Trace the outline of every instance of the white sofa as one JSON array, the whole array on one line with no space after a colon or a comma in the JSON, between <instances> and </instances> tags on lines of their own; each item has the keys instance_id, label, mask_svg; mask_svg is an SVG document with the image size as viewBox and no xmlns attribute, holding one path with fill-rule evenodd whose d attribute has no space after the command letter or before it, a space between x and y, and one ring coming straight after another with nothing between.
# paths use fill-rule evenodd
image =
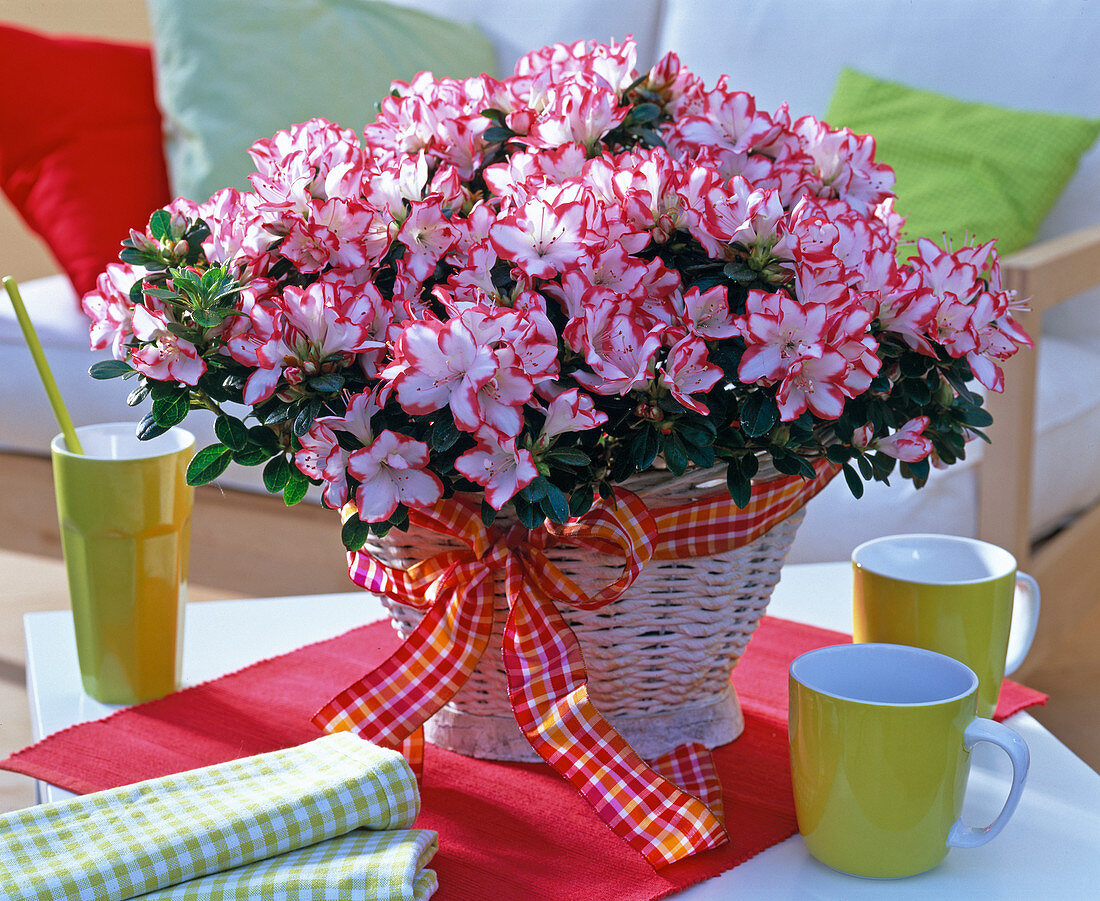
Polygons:
<instances>
[{"instance_id":1,"label":"white sofa","mask_svg":"<svg viewBox=\"0 0 1100 901\"><path fill-rule=\"evenodd\" d=\"M708 82L727 72L733 84L754 94L765 109L787 100L793 114L823 114L840 68L846 64L879 76L964 98L1020 108L1100 116L1100 95L1092 56L1100 42L1100 9L1071 0L881 0L872 4L835 0L626 0L599 4L588 0L397 0L434 13L479 24L495 44L504 72L523 51L556 40L621 38L632 33L639 43L641 68L671 49ZM1100 291L1056 309L1042 321L1034 415L1029 414L1030 388L1009 376L1008 400L1021 399L1023 410L1010 415L1016 429L1034 429L1034 455L998 477L1000 489L1012 496L1005 509L1026 509L1025 540L1046 537L1100 499L1100 389ZM892 487L875 484L856 502L840 479L813 502L790 557L798 562L844 559L860 540L899 531L933 531L972 535L989 533L977 512L984 450L975 446L966 462L935 476L921 492L900 480ZM97 356L87 351L85 324L63 276L25 283L24 296L39 328L62 389L80 423L128 418L125 383L93 383L84 373ZM0 448L43 454L56 428L7 305L0 304ZM1044 224L1040 238L1052 238L1100 224L1100 146L1085 156L1073 183ZM257 473L232 469L222 484L260 490ZM1027 555L1010 531L994 530L989 536ZM1026 447L1017 434L1004 446L1009 458ZM1026 381L1030 362L1015 367ZM199 445L213 439L208 428Z\"/></svg>"}]
</instances>

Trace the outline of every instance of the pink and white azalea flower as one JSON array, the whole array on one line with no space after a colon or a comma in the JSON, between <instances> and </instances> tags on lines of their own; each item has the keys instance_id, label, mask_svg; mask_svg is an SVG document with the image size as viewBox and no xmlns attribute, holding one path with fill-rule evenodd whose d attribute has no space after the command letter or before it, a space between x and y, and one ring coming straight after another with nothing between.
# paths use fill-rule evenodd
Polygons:
<instances>
[{"instance_id":1,"label":"pink and white azalea flower","mask_svg":"<svg viewBox=\"0 0 1100 901\"><path fill-rule=\"evenodd\" d=\"M739 363L738 376L744 383L769 382L784 378L802 361L813 358L820 358L824 352L825 330L828 310L824 304L801 304L784 293L769 294L755 289L750 291L746 304L746 313L735 320L738 328L748 345Z\"/></svg>"},{"instance_id":2,"label":"pink and white azalea flower","mask_svg":"<svg viewBox=\"0 0 1100 901\"><path fill-rule=\"evenodd\" d=\"M476 436L478 441L477 447L462 454L455 462L456 469L472 481L485 488L487 502L495 509L499 510L519 491L534 480L539 474L532 455L526 448L517 448L514 438L501 439L494 431L479 431Z\"/></svg>"},{"instance_id":3,"label":"pink and white azalea flower","mask_svg":"<svg viewBox=\"0 0 1100 901\"><path fill-rule=\"evenodd\" d=\"M512 262L529 277L548 278L575 265L591 244L586 225L587 205L579 201L567 201L554 204L536 197L528 201L512 213L499 217L490 230L490 242L500 258Z\"/></svg>"},{"instance_id":4,"label":"pink and white azalea flower","mask_svg":"<svg viewBox=\"0 0 1100 901\"><path fill-rule=\"evenodd\" d=\"M169 330L166 316L162 313L148 310L141 304L133 309L132 325L134 337L144 345L132 352L131 358L136 369L150 378L161 381L175 381L194 386L206 370L206 362L200 357L194 344L174 334Z\"/></svg>"},{"instance_id":5,"label":"pink and white azalea flower","mask_svg":"<svg viewBox=\"0 0 1100 901\"><path fill-rule=\"evenodd\" d=\"M540 447L547 447L553 438L564 433L591 430L607 421L607 415L601 411L596 410L592 397L576 388L560 392L552 399L546 410L545 418L538 441Z\"/></svg>"},{"instance_id":6,"label":"pink and white azalea flower","mask_svg":"<svg viewBox=\"0 0 1100 901\"><path fill-rule=\"evenodd\" d=\"M352 452L348 458L347 472L360 483L355 495L359 518L366 522L381 522L393 515L400 503L408 507L427 508L432 506L441 498L443 487L441 481L429 468L429 452L426 444L386 429L369 446Z\"/></svg>"},{"instance_id":7,"label":"pink and white azalea flower","mask_svg":"<svg viewBox=\"0 0 1100 901\"><path fill-rule=\"evenodd\" d=\"M108 265L106 271L98 276L95 289L85 294L81 302L82 311L91 319L89 333L91 350L109 350L116 360L126 360L128 351L127 343L132 336L132 319L135 305L130 298L130 291L135 282L144 276L145 270L122 263Z\"/></svg>"},{"instance_id":8,"label":"pink and white azalea flower","mask_svg":"<svg viewBox=\"0 0 1100 901\"><path fill-rule=\"evenodd\" d=\"M925 459L933 450L932 441L923 434L930 421L927 416L919 416L910 420L892 434L877 441L874 448L903 462L915 462Z\"/></svg>"},{"instance_id":9,"label":"pink and white azalea flower","mask_svg":"<svg viewBox=\"0 0 1100 901\"><path fill-rule=\"evenodd\" d=\"M332 509L340 509L348 500L347 467L349 452L342 447L329 425L317 420L306 434L299 436L300 449L295 453L294 460L296 466L307 478L325 481L323 496L324 503Z\"/></svg>"},{"instance_id":10,"label":"pink and white azalea flower","mask_svg":"<svg viewBox=\"0 0 1100 901\"><path fill-rule=\"evenodd\" d=\"M815 415L823 419L837 419L843 411L846 396L841 383L848 366L843 356L833 350L825 350L820 357L803 358L796 362L781 383L776 396L782 421L790 421L797 418L808 409Z\"/></svg>"},{"instance_id":11,"label":"pink and white azalea flower","mask_svg":"<svg viewBox=\"0 0 1100 901\"><path fill-rule=\"evenodd\" d=\"M498 365L494 352L489 348L478 344L473 334L459 319L445 322L429 320L410 323L401 333L395 345L393 364L382 372L382 377L390 380L398 401L407 412L415 414L429 413L449 406L459 427L467 431L474 432L483 421L477 395L497 375Z\"/></svg>"},{"instance_id":12,"label":"pink and white azalea flower","mask_svg":"<svg viewBox=\"0 0 1100 901\"><path fill-rule=\"evenodd\" d=\"M706 416L710 410L701 402L690 395L709 391L722 378L722 369L707 361L707 348L705 342L696 336L689 335L678 342L671 348L658 381L669 389L674 398L683 406Z\"/></svg>"}]
</instances>

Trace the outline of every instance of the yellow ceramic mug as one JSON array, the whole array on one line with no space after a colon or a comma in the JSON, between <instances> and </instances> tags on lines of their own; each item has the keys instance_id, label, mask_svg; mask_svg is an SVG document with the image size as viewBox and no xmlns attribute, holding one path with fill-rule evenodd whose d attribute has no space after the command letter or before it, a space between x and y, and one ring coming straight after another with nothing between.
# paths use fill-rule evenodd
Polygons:
<instances>
[{"instance_id":1,"label":"yellow ceramic mug","mask_svg":"<svg viewBox=\"0 0 1100 901\"><path fill-rule=\"evenodd\" d=\"M855 642L882 642L913 645L953 656L967 665L979 676L978 716L991 717L994 711L1003 678L1022 663L1034 636L1039 614L1040 594L1036 581L1026 574L1017 572L1016 559L1008 552L992 544L968 538L930 534L884 536L858 546L853 553L853 635ZM1008 656L1010 627L1017 620L1011 660ZM1023 598L1014 617L1014 600L1018 597Z\"/></svg>"},{"instance_id":2,"label":"yellow ceramic mug","mask_svg":"<svg viewBox=\"0 0 1100 901\"><path fill-rule=\"evenodd\" d=\"M894 878L918 874L939 865L951 847L976 847L996 837L1019 802L1029 763L1028 746L1010 728L974 715L978 679L970 669L953 658L918 648L886 644L853 644L821 648L798 657L789 668L789 732L793 787L799 828L810 854L836 870L865 877ZM1012 785L1002 811L989 828L977 829L963 825L959 818L969 771L970 748L979 741L990 741L1005 750L1012 762Z\"/></svg>"},{"instance_id":3,"label":"yellow ceramic mug","mask_svg":"<svg viewBox=\"0 0 1100 901\"><path fill-rule=\"evenodd\" d=\"M84 690L94 698L109 703L134 703L169 694L179 683L193 490L184 477L194 449L194 436L179 427L147 442L136 438L136 423L115 423L83 427L76 430L85 454L71 453L62 434L53 439L51 446L60 527L76 633L78 656Z\"/></svg>"}]
</instances>

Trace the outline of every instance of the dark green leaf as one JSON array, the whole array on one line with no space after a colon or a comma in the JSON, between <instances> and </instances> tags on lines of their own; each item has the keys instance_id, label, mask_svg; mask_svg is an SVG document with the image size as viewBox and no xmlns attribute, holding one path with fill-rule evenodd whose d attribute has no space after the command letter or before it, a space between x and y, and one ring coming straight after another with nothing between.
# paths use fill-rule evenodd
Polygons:
<instances>
[{"instance_id":1,"label":"dark green leaf","mask_svg":"<svg viewBox=\"0 0 1100 901\"><path fill-rule=\"evenodd\" d=\"M186 417L190 409L190 392L186 388L170 395L158 397L153 400L152 409L152 415L157 424L165 428L169 428L182 422Z\"/></svg>"},{"instance_id":2,"label":"dark green leaf","mask_svg":"<svg viewBox=\"0 0 1100 901\"><path fill-rule=\"evenodd\" d=\"M692 463L703 468L708 468L715 465L716 457L713 445L699 446L685 442L684 445L685 450Z\"/></svg>"},{"instance_id":3,"label":"dark green leaf","mask_svg":"<svg viewBox=\"0 0 1100 901\"><path fill-rule=\"evenodd\" d=\"M756 476L759 470L759 460L755 454L750 453L740 455L737 461L738 467L741 474L746 480L750 480Z\"/></svg>"},{"instance_id":4,"label":"dark green leaf","mask_svg":"<svg viewBox=\"0 0 1100 901\"><path fill-rule=\"evenodd\" d=\"M901 370L904 375L913 378L921 378L927 373L930 363L930 359L922 354L914 353L904 354L900 362Z\"/></svg>"},{"instance_id":5,"label":"dark green leaf","mask_svg":"<svg viewBox=\"0 0 1100 901\"><path fill-rule=\"evenodd\" d=\"M881 452L877 452L871 457L873 473L876 480L881 481L887 481L888 477L893 471L897 462L895 458Z\"/></svg>"},{"instance_id":6,"label":"dark green leaf","mask_svg":"<svg viewBox=\"0 0 1100 901\"><path fill-rule=\"evenodd\" d=\"M234 451L241 451L249 442L249 431L243 422L237 418L226 415L220 415L216 420L214 426L215 433L219 440Z\"/></svg>"},{"instance_id":7,"label":"dark green leaf","mask_svg":"<svg viewBox=\"0 0 1100 901\"><path fill-rule=\"evenodd\" d=\"M299 436L306 434L310 429L320 410L321 403L316 399L308 403L302 405L294 421L293 430L294 435Z\"/></svg>"},{"instance_id":8,"label":"dark green leaf","mask_svg":"<svg viewBox=\"0 0 1100 901\"><path fill-rule=\"evenodd\" d=\"M747 506L751 497L751 482L746 478L742 476L737 467L730 465L727 470L727 486L731 496L737 506L742 509Z\"/></svg>"},{"instance_id":9,"label":"dark green leaf","mask_svg":"<svg viewBox=\"0 0 1100 901\"><path fill-rule=\"evenodd\" d=\"M182 299L178 293L170 289L153 287L145 287L143 293L147 296L163 300L174 301L178 302Z\"/></svg>"},{"instance_id":10,"label":"dark green leaf","mask_svg":"<svg viewBox=\"0 0 1100 901\"><path fill-rule=\"evenodd\" d=\"M912 477L917 482L922 483L928 478L930 467L929 459L924 460L902 464L903 472L907 468Z\"/></svg>"},{"instance_id":11,"label":"dark green leaf","mask_svg":"<svg viewBox=\"0 0 1100 901\"><path fill-rule=\"evenodd\" d=\"M642 471L647 469L651 466L659 451L660 443L657 432L652 428L644 426L631 444L631 458L635 471Z\"/></svg>"},{"instance_id":12,"label":"dark green leaf","mask_svg":"<svg viewBox=\"0 0 1100 901\"><path fill-rule=\"evenodd\" d=\"M860 455L856 460L860 473L865 480L869 480L873 479L873 467L868 457Z\"/></svg>"},{"instance_id":13,"label":"dark green leaf","mask_svg":"<svg viewBox=\"0 0 1100 901\"><path fill-rule=\"evenodd\" d=\"M140 421L136 431L137 437L141 440L148 440L159 436L167 432L168 428L162 426L157 423L154 418L152 412L148 412Z\"/></svg>"},{"instance_id":14,"label":"dark green leaf","mask_svg":"<svg viewBox=\"0 0 1100 901\"><path fill-rule=\"evenodd\" d=\"M550 484L546 477L539 475L520 491L520 495L523 499L531 503L539 502L546 495L547 489Z\"/></svg>"},{"instance_id":15,"label":"dark green leaf","mask_svg":"<svg viewBox=\"0 0 1100 901\"><path fill-rule=\"evenodd\" d=\"M594 494L590 485L581 485L572 494L569 499L569 511L571 517L578 518L588 512L592 505L594 500Z\"/></svg>"},{"instance_id":16,"label":"dark green leaf","mask_svg":"<svg viewBox=\"0 0 1100 901\"><path fill-rule=\"evenodd\" d=\"M861 498L864 492L864 484L855 469L846 462L843 466L842 471L847 484L854 497L858 499Z\"/></svg>"},{"instance_id":17,"label":"dark green leaf","mask_svg":"<svg viewBox=\"0 0 1100 901\"><path fill-rule=\"evenodd\" d=\"M574 448L557 447L547 451L544 456L551 461L568 465L576 465L581 466L591 464L591 459L586 453Z\"/></svg>"},{"instance_id":18,"label":"dark green leaf","mask_svg":"<svg viewBox=\"0 0 1100 901\"><path fill-rule=\"evenodd\" d=\"M993 418L988 411L980 407L964 404L960 404L957 408L961 414L961 421L967 426L979 428L986 427L993 423Z\"/></svg>"},{"instance_id":19,"label":"dark green leaf","mask_svg":"<svg viewBox=\"0 0 1100 901\"><path fill-rule=\"evenodd\" d=\"M287 483L283 490L284 504L289 507L295 505L304 499L309 486L309 482L305 475L295 468L290 468Z\"/></svg>"},{"instance_id":20,"label":"dark green leaf","mask_svg":"<svg viewBox=\"0 0 1100 901\"><path fill-rule=\"evenodd\" d=\"M140 250L130 247L124 247L119 254L120 261L134 265L145 266L152 268L158 266L163 267L160 257L156 254L149 251Z\"/></svg>"},{"instance_id":21,"label":"dark green leaf","mask_svg":"<svg viewBox=\"0 0 1100 901\"><path fill-rule=\"evenodd\" d=\"M483 140L489 143L496 143L506 141L513 137L515 133L509 128L505 126L492 126L482 133Z\"/></svg>"},{"instance_id":22,"label":"dark green leaf","mask_svg":"<svg viewBox=\"0 0 1100 901\"><path fill-rule=\"evenodd\" d=\"M263 479L266 490L274 494L282 491L286 486L290 477L290 464L287 458L280 455L271 458L263 470Z\"/></svg>"},{"instance_id":23,"label":"dark green leaf","mask_svg":"<svg viewBox=\"0 0 1100 901\"><path fill-rule=\"evenodd\" d=\"M481 115L503 126L505 125L507 115L505 111L493 108L488 108L481 111Z\"/></svg>"},{"instance_id":24,"label":"dark green leaf","mask_svg":"<svg viewBox=\"0 0 1100 901\"><path fill-rule=\"evenodd\" d=\"M313 377L308 380L309 387L316 391L323 393L333 393L339 391L344 387L345 381L344 377L337 373L324 373Z\"/></svg>"},{"instance_id":25,"label":"dark green leaf","mask_svg":"<svg viewBox=\"0 0 1100 901\"><path fill-rule=\"evenodd\" d=\"M677 434L673 432L662 436L662 452L669 471L676 476L682 475L686 470L689 461L684 444Z\"/></svg>"},{"instance_id":26,"label":"dark green leaf","mask_svg":"<svg viewBox=\"0 0 1100 901\"><path fill-rule=\"evenodd\" d=\"M230 463L232 453L230 449L219 442L204 448L197 453L190 463L187 470L187 484L192 485L201 485L209 483L222 474Z\"/></svg>"},{"instance_id":27,"label":"dark green leaf","mask_svg":"<svg viewBox=\"0 0 1100 901\"><path fill-rule=\"evenodd\" d=\"M278 437L274 431L266 426L253 426L248 429L248 437L251 442L264 450L269 457L281 451L281 445Z\"/></svg>"},{"instance_id":28,"label":"dark green leaf","mask_svg":"<svg viewBox=\"0 0 1100 901\"><path fill-rule=\"evenodd\" d=\"M281 402L277 402L261 415L257 412L262 423L266 426L275 425L284 422L289 418L290 410L289 406Z\"/></svg>"},{"instance_id":29,"label":"dark green leaf","mask_svg":"<svg viewBox=\"0 0 1100 901\"><path fill-rule=\"evenodd\" d=\"M132 372L133 368L126 361L116 360L112 359L95 362L88 370L90 376L94 379L101 380L105 380L123 376L127 373Z\"/></svg>"},{"instance_id":30,"label":"dark green leaf","mask_svg":"<svg viewBox=\"0 0 1100 901\"><path fill-rule=\"evenodd\" d=\"M832 463L846 463L853 455L853 450L848 446L836 444L837 445L829 445L826 449L826 456Z\"/></svg>"},{"instance_id":31,"label":"dark green leaf","mask_svg":"<svg viewBox=\"0 0 1100 901\"><path fill-rule=\"evenodd\" d=\"M512 500L516 511L517 517L522 525L527 529L532 530L539 527L545 519L544 515L540 509L524 500L518 495Z\"/></svg>"},{"instance_id":32,"label":"dark green leaf","mask_svg":"<svg viewBox=\"0 0 1100 901\"><path fill-rule=\"evenodd\" d=\"M176 322L166 322L166 328L171 334L189 341L193 343L201 338L201 333L197 332L193 329L189 327Z\"/></svg>"},{"instance_id":33,"label":"dark green leaf","mask_svg":"<svg viewBox=\"0 0 1100 901\"><path fill-rule=\"evenodd\" d=\"M726 278L737 283L746 283L754 281L757 277L757 273L752 269L742 263L730 262L725 265L722 271Z\"/></svg>"},{"instance_id":34,"label":"dark green leaf","mask_svg":"<svg viewBox=\"0 0 1100 901\"><path fill-rule=\"evenodd\" d=\"M392 524L387 521L383 522L370 523L369 526L370 531L375 535L381 538L386 536L392 528Z\"/></svg>"},{"instance_id":35,"label":"dark green leaf","mask_svg":"<svg viewBox=\"0 0 1100 901\"><path fill-rule=\"evenodd\" d=\"M458 440L461 434L455 425L448 409L444 409L433 424L428 435L428 442L430 449L438 453L442 453L450 449Z\"/></svg>"},{"instance_id":36,"label":"dark green leaf","mask_svg":"<svg viewBox=\"0 0 1100 901\"><path fill-rule=\"evenodd\" d=\"M372 533L369 524L363 523L358 516L353 514L343 524L341 531L341 537L344 547L350 551L360 550Z\"/></svg>"},{"instance_id":37,"label":"dark green leaf","mask_svg":"<svg viewBox=\"0 0 1100 901\"><path fill-rule=\"evenodd\" d=\"M742 408L740 417L742 430L748 437L758 437L768 434L779 420L779 412L774 398L760 391L756 391L749 396Z\"/></svg>"},{"instance_id":38,"label":"dark green leaf","mask_svg":"<svg viewBox=\"0 0 1100 901\"><path fill-rule=\"evenodd\" d=\"M653 103L643 103L633 106L623 124L630 125L642 125L656 120L660 116L661 112L660 107Z\"/></svg>"},{"instance_id":39,"label":"dark green leaf","mask_svg":"<svg viewBox=\"0 0 1100 901\"><path fill-rule=\"evenodd\" d=\"M677 432L685 442L699 446L706 446L713 442L715 435L715 431L702 426L681 422L677 424Z\"/></svg>"},{"instance_id":40,"label":"dark green leaf","mask_svg":"<svg viewBox=\"0 0 1100 901\"><path fill-rule=\"evenodd\" d=\"M171 216L169 212L163 209L157 209L150 217L148 229L153 238L159 241L165 241L171 238Z\"/></svg>"},{"instance_id":41,"label":"dark green leaf","mask_svg":"<svg viewBox=\"0 0 1100 901\"><path fill-rule=\"evenodd\" d=\"M224 317L216 311L196 307L190 309L190 313L195 324L203 328L214 328L221 324Z\"/></svg>"},{"instance_id":42,"label":"dark green leaf","mask_svg":"<svg viewBox=\"0 0 1100 901\"><path fill-rule=\"evenodd\" d=\"M498 512L484 500L481 501L481 521L486 528L491 527L497 516Z\"/></svg>"},{"instance_id":43,"label":"dark green leaf","mask_svg":"<svg viewBox=\"0 0 1100 901\"><path fill-rule=\"evenodd\" d=\"M266 461L271 455L262 448L253 444L249 444L243 448L232 452L232 459L239 464L246 466L255 466Z\"/></svg>"},{"instance_id":44,"label":"dark green leaf","mask_svg":"<svg viewBox=\"0 0 1100 901\"><path fill-rule=\"evenodd\" d=\"M556 486L547 481L545 494L539 501L539 506L549 519L557 523L565 523L569 518L569 508L568 501L564 493Z\"/></svg>"}]
</instances>

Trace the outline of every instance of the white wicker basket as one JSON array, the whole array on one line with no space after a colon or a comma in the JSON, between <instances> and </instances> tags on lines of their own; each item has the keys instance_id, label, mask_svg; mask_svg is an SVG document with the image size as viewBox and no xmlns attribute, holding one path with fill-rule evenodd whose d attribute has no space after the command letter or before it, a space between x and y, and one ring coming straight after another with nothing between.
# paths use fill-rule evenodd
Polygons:
<instances>
[{"instance_id":1,"label":"white wicker basket","mask_svg":"<svg viewBox=\"0 0 1100 901\"><path fill-rule=\"evenodd\" d=\"M743 729L743 718L729 677L765 609L804 512L799 511L747 546L714 556L651 561L624 595L599 610L587 611L559 605L559 610L576 635L583 652L593 703L644 759L653 759L690 740L714 747L732 741ZM452 700L426 724L426 739L439 746L482 759L535 761L539 759L518 728L509 704L501 650L503 626L508 612L502 574L497 578L496 623L487 649L468 681ZM681 505L713 493L724 481L721 471L713 470L678 479L646 474L625 484L652 508ZM402 569L458 543L432 532L412 529L369 541L364 549L385 564ZM548 558L581 587L594 589L615 581L621 573L623 561L583 548L560 545L547 550ZM383 598L400 636L408 636L423 612ZM498 524L506 528L510 523L499 517Z\"/></svg>"}]
</instances>

